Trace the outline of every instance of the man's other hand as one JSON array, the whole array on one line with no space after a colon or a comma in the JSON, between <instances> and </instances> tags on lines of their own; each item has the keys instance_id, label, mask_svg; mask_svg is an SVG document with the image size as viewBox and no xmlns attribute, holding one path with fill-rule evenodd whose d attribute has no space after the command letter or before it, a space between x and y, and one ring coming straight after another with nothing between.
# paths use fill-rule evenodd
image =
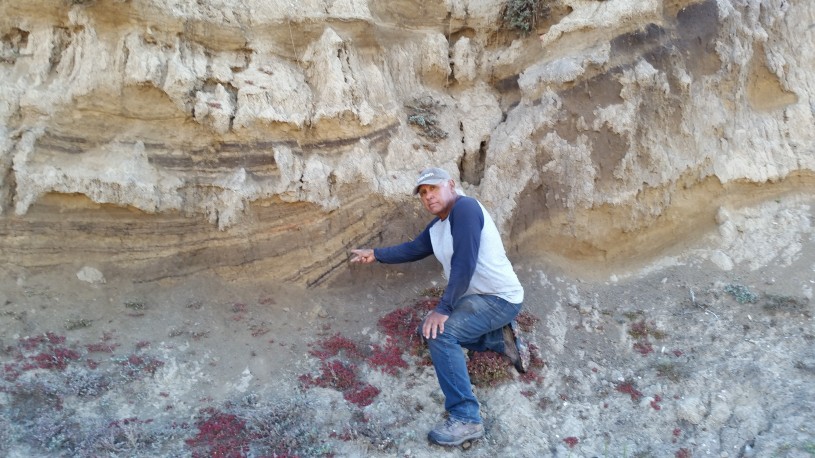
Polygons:
<instances>
[{"instance_id":1,"label":"man's other hand","mask_svg":"<svg viewBox=\"0 0 815 458\"><path fill-rule=\"evenodd\" d=\"M434 311L432 311L424 321L422 329L423 336L427 339L435 339L439 333L440 334L444 332L444 323L448 318L448 316Z\"/></svg>"}]
</instances>

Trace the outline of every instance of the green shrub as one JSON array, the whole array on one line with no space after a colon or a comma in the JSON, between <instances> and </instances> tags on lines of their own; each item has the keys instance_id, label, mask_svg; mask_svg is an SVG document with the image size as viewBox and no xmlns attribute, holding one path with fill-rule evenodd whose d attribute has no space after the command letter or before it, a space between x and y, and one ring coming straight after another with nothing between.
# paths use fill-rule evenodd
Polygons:
<instances>
[{"instance_id":1,"label":"green shrub","mask_svg":"<svg viewBox=\"0 0 815 458\"><path fill-rule=\"evenodd\" d=\"M507 26L512 29L528 33L535 28L535 24L538 19L546 16L549 12L549 8L546 0L509 0L506 5L503 18Z\"/></svg>"},{"instance_id":2,"label":"green shrub","mask_svg":"<svg viewBox=\"0 0 815 458\"><path fill-rule=\"evenodd\" d=\"M437 112L440 106L438 102L429 96L414 99L412 104L406 106L408 109L408 123L416 128L419 135L431 140L437 141L448 137L448 133L440 128L438 124Z\"/></svg>"}]
</instances>

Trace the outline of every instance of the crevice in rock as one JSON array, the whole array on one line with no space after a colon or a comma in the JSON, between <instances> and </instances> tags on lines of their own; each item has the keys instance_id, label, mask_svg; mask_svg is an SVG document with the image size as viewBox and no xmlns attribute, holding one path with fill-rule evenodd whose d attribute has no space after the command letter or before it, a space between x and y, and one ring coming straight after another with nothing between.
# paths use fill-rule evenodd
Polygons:
<instances>
[{"instance_id":1,"label":"crevice in rock","mask_svg":"<svg viewBox=\"0 0 815 458\"><path fill-rule=\"evenodd\" d=\"M49 61L49 73L55 73L55 72L61 61L62 57L72 41L73 36L78 32L77 30L71 31L64 27L53 27L53 39Z\"/></svg>"},{"instance_id":2,"label":"crevice in rock","mask_svg":"<svg viewBox=\"0 0 815 458\"><path fill-rule=\"evenodd\" d=\"M480 185L482 179L484 174L486 158L487 141L482 141L478 150L476 151L465 152L465 153L460 162L459 167L462 181L476 186Z\"/></svg>"},{"instance_id":3,"label":"crevice in rock","mask_svg":"<svg viewBox=\"0 0 815 458\"><path fill-rule=\"evenodd\" d=\"M0 178L0 215L7 214L9 210L13 207L16 195L16 178L11 165L11 161L7 164L2 164L3 168L0 171L2 174L2 178Z\"/></svg>"}]
</instances>

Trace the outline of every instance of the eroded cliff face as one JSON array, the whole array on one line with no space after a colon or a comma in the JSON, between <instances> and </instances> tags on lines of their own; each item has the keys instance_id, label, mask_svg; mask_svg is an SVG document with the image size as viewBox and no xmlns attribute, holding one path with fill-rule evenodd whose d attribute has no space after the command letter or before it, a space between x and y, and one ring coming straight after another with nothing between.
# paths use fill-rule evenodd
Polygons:
<instances>
[{"instance_id":1,"label":"eroded cliff face","mask_svg":"<svg viewBox=\"0 0 815 458\"><path fill-rule=\"evenodd\" d=\"M540 14L529 34L508 26L504 1L285 1L281 0L141 1L113 0L67 1L7 0L0 5L0 261L22 266L94 263L148 280L215 269L227 276L257 272L281 280L317 286L343 270L350 247L404 241L422 226L418 205L410 195L417 170L432 164L448 168L466 192L490 207L511 252L536 256L547 252L564 260L629 259L664 249L703 225L713 225L717 206L730 201L810 187L815 158L815 4L805 0L557 0L538 2Z\"/></svg>"}]
</instances>

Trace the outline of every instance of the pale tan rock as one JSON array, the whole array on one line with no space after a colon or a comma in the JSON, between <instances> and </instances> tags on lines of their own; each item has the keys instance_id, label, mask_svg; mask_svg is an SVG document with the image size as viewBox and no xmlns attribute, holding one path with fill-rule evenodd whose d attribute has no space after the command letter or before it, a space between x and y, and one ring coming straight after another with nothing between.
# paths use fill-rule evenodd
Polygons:
<instances>
[{"instance_id":1,"label":"pale tan rock","mask_svg":"<svg viewBox=\"0 0 815 458\"><path fill-rule=\"evenodd\" d=\"M218 84L212 93L201 91L197 92L194 109L194 116L196 121L209 127L217 133L222 135L228 133L231 127L230 120L234 112L234 106L230 96L224 88L222 84Z\"/></svg>"},{"instance_id":2,"label":"pale tan rock","mask_svg":"<svg viewBox=\"0 0 815 458\"><path fill-rule=\"evenodd\" d=\"M419 54L421 57L421 73L422 77L436 84L440 84L447 79L451 72L448 59L449 49L449 45L444 35L439 33L430 33L425 36L420 45Z\"/></svg>"},{"instance_id":3,"label":"pale tan rock","mask_svg":"<svg viewBox=\"0 0 815 458\"><path fill-rule=\"evenodd\" d=\"M313 92L306 82L302 70L283 60L273 58L261 68L251 67L235 74L231 82L233 86L237 88L235 117L233 123L234 128L239 131L252 128L261 129L269 123L290 123L296 128L302 128L311 117Z\"/></svg>"},{"instance_id":4,"label":"pale tan rock","mask_svg":"<svg viewBox=\"0 0 815 458\"><path fill-rule=\"evenodd\" d=\"M464 36L453 45L452 62L454 66L454 75L457 81L464 83L471 81L475 78L477 68L477 53L474 49L470 39Z\"/></svg>"}]
</instances>

